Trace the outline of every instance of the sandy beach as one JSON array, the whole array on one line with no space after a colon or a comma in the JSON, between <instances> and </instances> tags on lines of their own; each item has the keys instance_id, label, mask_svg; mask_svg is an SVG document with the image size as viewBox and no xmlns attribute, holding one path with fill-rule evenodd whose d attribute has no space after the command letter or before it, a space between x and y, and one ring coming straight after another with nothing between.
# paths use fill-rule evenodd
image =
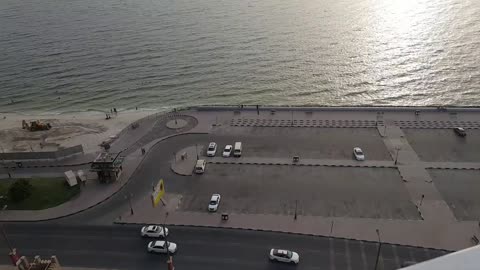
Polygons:
<instances>
[{"instance_id":1,"label":"sandy beach","mask_svg":"<svg viewBox=\"0 0 480 270\"><path fill-rule=\"evenodd\" d=\"M92 153L100 150L99 144L111 137L116 135L126 127L135 121L157 112L149 109L149 111L133 111L121 112L111 114L111 118L107 120L105 113L97 112L85 112L72 114L50 115L29 115L6 113L0 114L0 151L5 152L46 151L54 151L63 147L67 147L82 144L85 153ZM45 131L29 131L22 128L22 120L29 122L39 120L45 123L51 123L52 129Z\"/></svg>"}]
</instances>

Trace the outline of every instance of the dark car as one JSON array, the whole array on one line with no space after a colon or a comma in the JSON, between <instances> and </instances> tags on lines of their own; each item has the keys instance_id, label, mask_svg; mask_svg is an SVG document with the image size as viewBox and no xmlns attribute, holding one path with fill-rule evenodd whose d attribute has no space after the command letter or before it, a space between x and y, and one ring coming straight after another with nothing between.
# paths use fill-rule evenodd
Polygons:
<instances>
[{"instance_id":1,"label":"dark car","mask_svg":"<svg viewBox=\"0 0 480 270\"><path fill-rule=\"evenodd\" d=\"M456 127L455 129L454 127L454 131L458 136L465 137L466 135L465 129L460 127Z\"/></svg>"}]
</instances>

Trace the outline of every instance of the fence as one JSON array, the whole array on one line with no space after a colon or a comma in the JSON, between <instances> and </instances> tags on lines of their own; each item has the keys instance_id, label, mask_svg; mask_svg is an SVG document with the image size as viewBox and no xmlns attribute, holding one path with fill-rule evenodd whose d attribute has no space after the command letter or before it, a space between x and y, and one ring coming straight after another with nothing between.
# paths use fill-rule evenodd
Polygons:
<instances>
[{"instance_id":1,"label":"fence","mask_svg":"<svg viewBox=\"0 0 480 270\"><path fill-rule=\"evenodd\" d=\"M7 160L31 160L54 159L60 159L68 157L77 154L83 154L83 149L82 145L77 145L75 146L66 148L55 151L45 152L18 152L0 153L0 160L6 161Z\"/></svg>"}]
</instances>

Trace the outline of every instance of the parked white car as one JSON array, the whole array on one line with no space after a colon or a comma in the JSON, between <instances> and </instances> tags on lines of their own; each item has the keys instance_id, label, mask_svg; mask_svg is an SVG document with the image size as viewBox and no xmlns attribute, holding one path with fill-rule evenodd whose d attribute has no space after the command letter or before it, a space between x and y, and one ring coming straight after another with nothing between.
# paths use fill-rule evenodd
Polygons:
<instances>
[{"instance_id":1,"label":"parked white car","mask_svg":"<svg viewBox=\"0 0 480 270\"><path fill-rule=\"evenodd\" d=\"M216 212L218 209L221 198L221 195L219 194L213 194L210 201L208 206L208 210L211 212Z\"/></svg>"},{"instance_id":2,"label":"parked white car","mask_svg":"<svg viewBox=\"0 0 480 270\"><path fill-rule=\"evenodd\" d=\"M214 157L216 153L217 149L217 144L214 142L210 142L208 147L207 150L207 156L210 157Z\"/></svg>"},{"instance_id":3,"label":"parked white car","mask_svg":"<svg viewBox=\"0 0 480 270\"><path fill-rule=\"evenodd\" d=\"M150 241L147 247L148 252L153 253L174 253L177 251L177 244L173 243L174 242L162 241ZM168 248L168 252L167 252L167 248Z\"/></svg>"},{"instance_id":4,"label":"parked white car","mask_svg":"<svg viewBox=\"0 0 480 270\"><path fill-rule=\"evenodd\" d=\"M233 146L231 145L226 145L222 154L223 157L230 157L233 149Z\"/></svg>"},{"instance_id":5,"label":"parked white car","mask_svg":"<svg viewBox=\"0 0 480 270\"><path fill-rule=\"evenodd\" d=\"M169 230L168 232L168 228L165 228L165 233L163 227L158 225L147 225L149 226L144 226L141 230L141 236L144 237L156 237L156 238L160 237L165 238L163 237L168 236Z\"/></svg>"},{"instance_id":6,"label":"parked white car","mask_svg":"<svg viewBox=\"0 0 480 270\"><path fill-rule=\"evenodd\" d=\"M364 161L365 160L365 156L361 148L357 147L356 146L353 150L353 154L354 154L356 160L360 161Z\"/></svg>"},{"instance_id":7,"label":"parked white car","mask_svg":"<svg viewBox=\"0 0 480 270\"><path fill-rule=\"evenodd\" d=\"M271 249L269 255L269 259L273 261L276 261L290 263L298 264L299 262L299 254L295 252L287 250L279 249Z\"/></svg>"}]
</instances>

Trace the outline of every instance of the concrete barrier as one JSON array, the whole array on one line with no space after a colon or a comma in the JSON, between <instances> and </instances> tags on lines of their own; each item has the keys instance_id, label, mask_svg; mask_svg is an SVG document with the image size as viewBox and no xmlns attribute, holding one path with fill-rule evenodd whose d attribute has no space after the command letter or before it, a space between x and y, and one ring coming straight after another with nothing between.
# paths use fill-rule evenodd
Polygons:
<instances>
[{"instance_id":1,"label":"concrete barrier","mask_svg":"<svg viewBox=\"0 0 480 270\"><path fill-rule=\"evenodd\" d=\"M72 156L78 154L83 154L83 149L82 145L78 145L66 148L55 151L43 152L14 152L0 153L0 159L6 161L16 161L39 160L57 160Z\"/></svg>"}]
</instances>

